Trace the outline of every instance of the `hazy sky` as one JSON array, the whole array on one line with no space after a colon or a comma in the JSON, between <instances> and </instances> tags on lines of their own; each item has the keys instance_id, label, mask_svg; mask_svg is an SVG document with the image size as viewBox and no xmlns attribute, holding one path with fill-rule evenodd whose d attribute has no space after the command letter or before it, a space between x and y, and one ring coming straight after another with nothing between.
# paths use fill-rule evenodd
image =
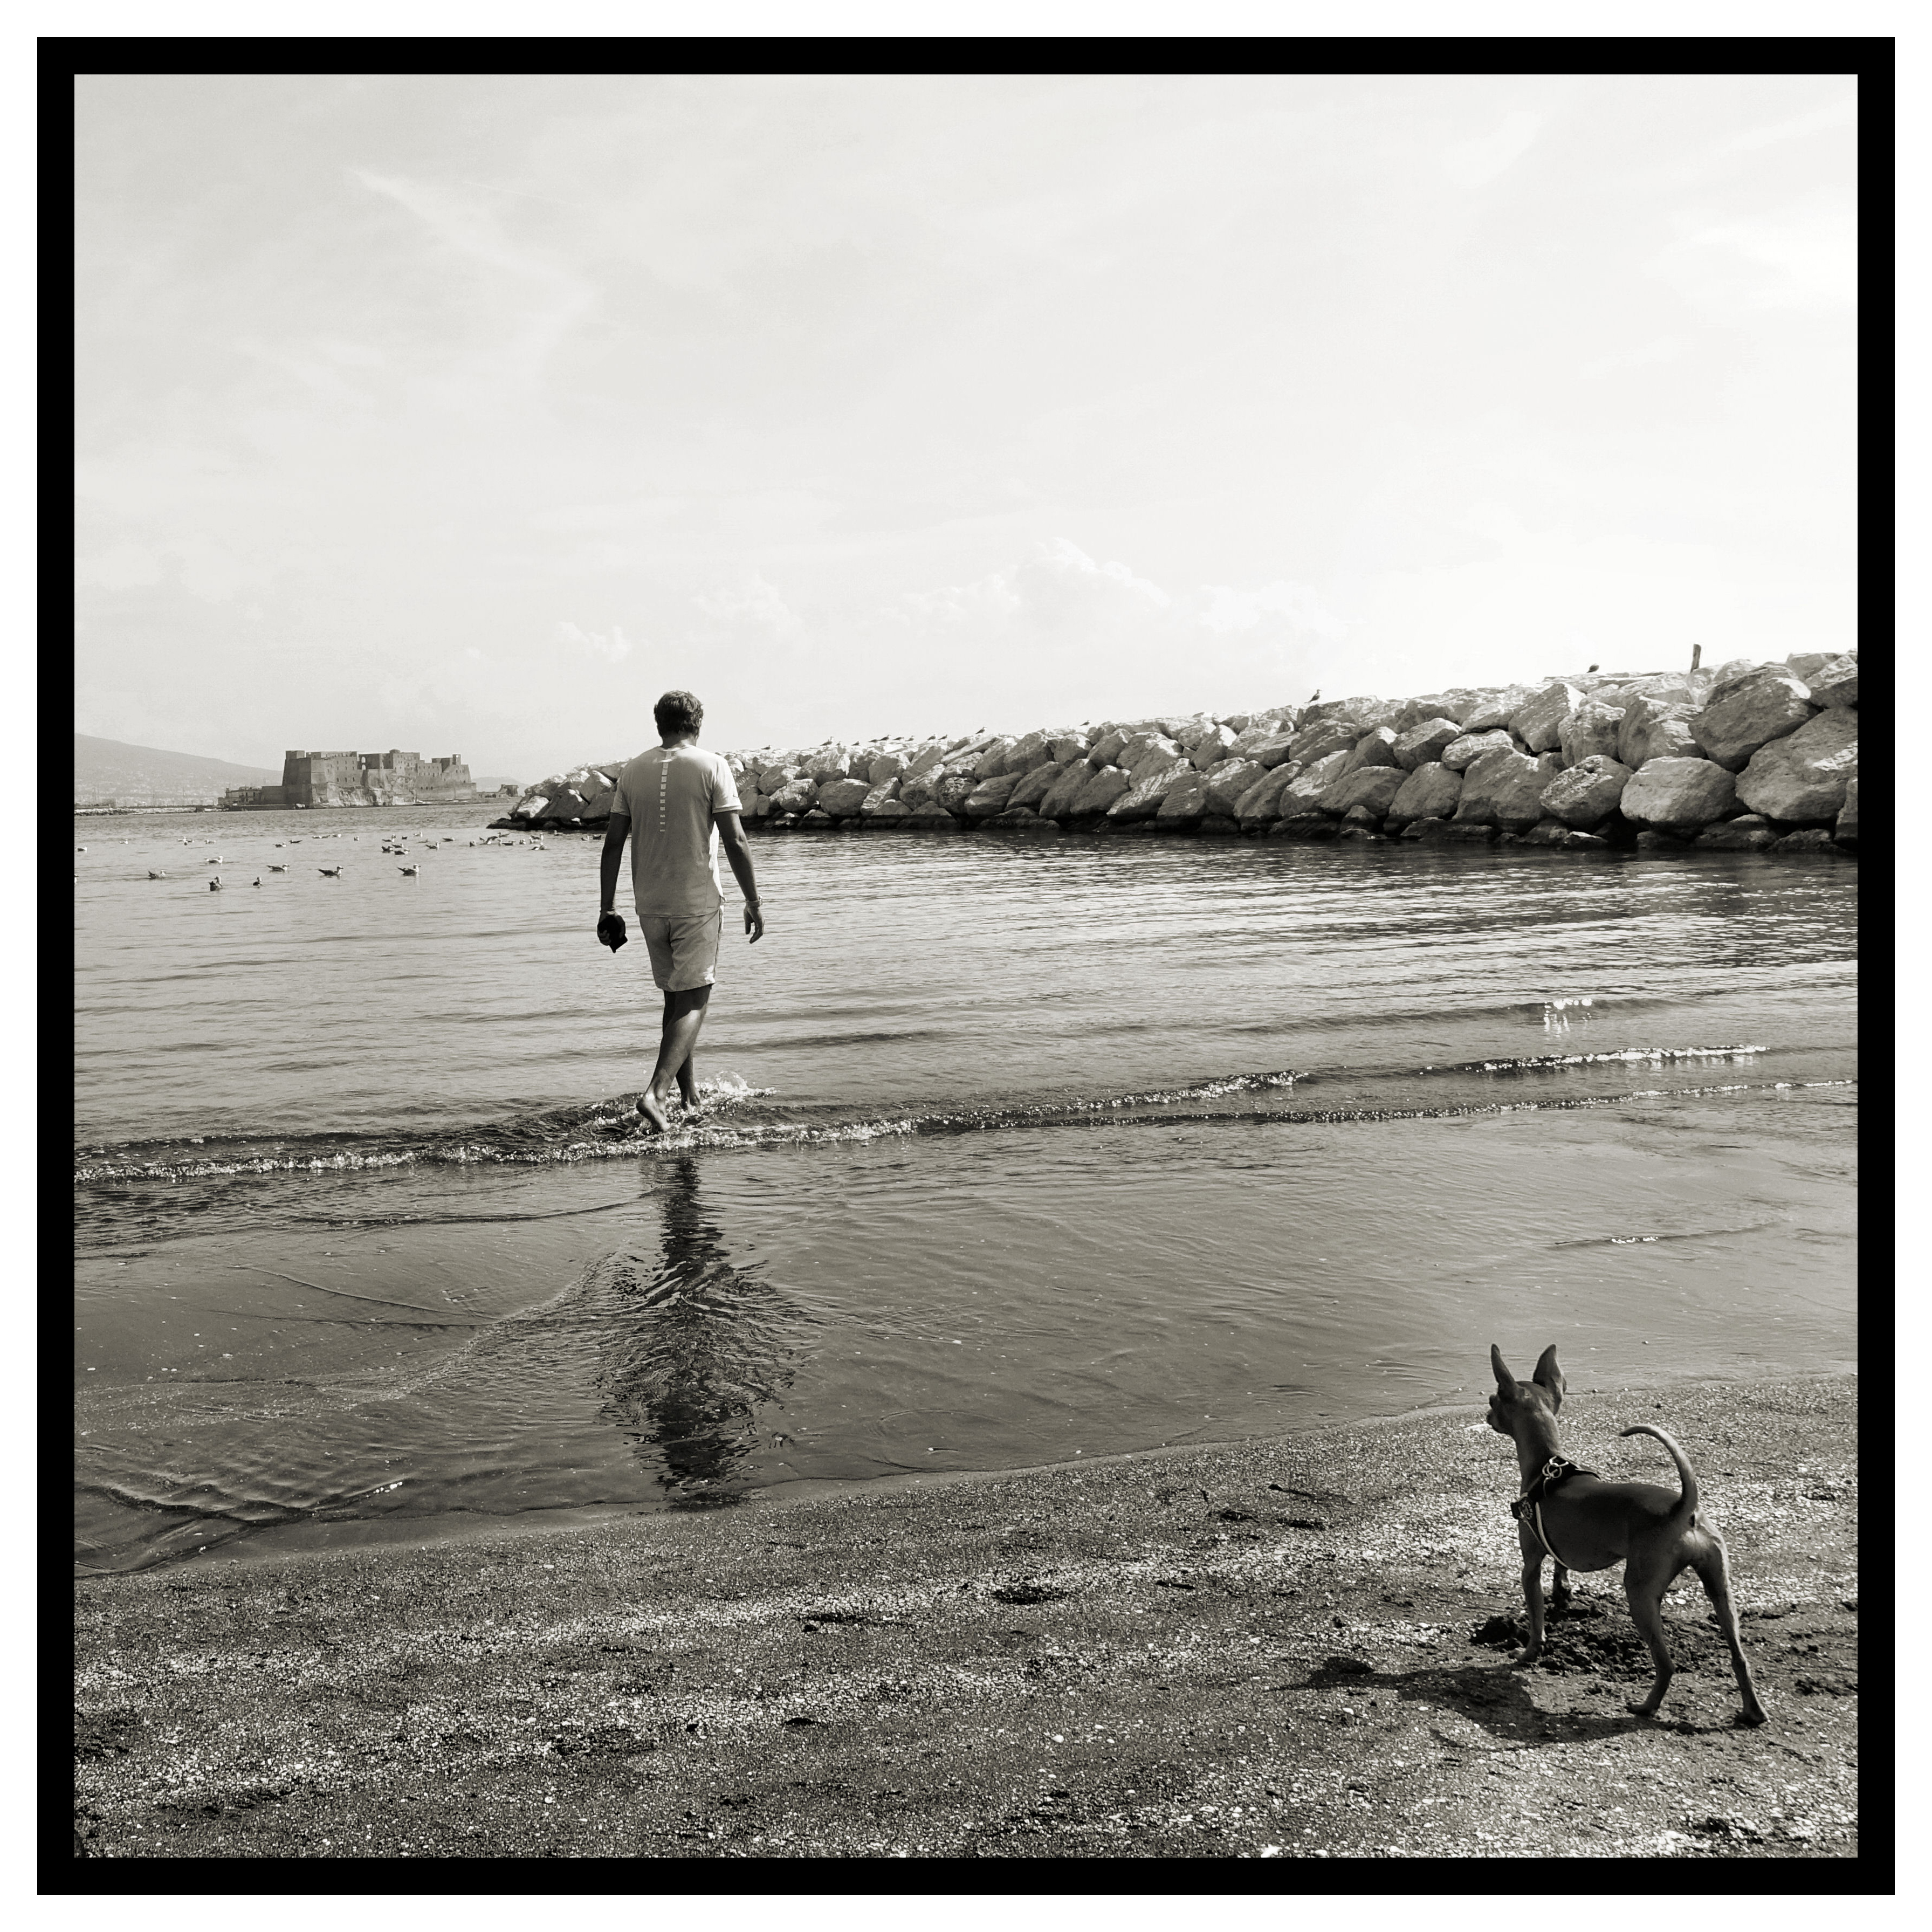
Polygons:
<instances>
[{"instance_id":1,"label":"hazy sky","mask_svg":"<svg viewBox=\"0 0 1932 1932\"><path fill-rule=\"evenodd\" d=\"M288 748L463 751L476 773L526 779L651 742L650 700L673 685L699 692L716 748L1292 701L1605 667L1645 670L1854 642L1854 92L1846 78L88 78L79 88L78 730L266 766Z\"/></svg>"}]
</instances>

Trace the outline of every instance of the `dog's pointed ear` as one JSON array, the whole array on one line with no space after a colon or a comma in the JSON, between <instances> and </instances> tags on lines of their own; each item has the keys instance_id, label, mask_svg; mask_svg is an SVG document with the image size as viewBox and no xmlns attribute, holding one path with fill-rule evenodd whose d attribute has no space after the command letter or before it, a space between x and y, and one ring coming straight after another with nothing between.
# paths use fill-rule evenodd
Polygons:
<instances>
[{"instance_id":1,"label":"dog's pointed ear","mask_svg":"<svg viewBox=\"0 0 1932 1932\"><path fill-rule=\"evenodd\" d=\"M1496 1346L1492 1343L1491 1353L1492 1368L1500 1390L1507 1396L1514 1397L1516 1387L1516 1381L1504 1363Z\"/></svg>"},{"instance_id":2,"label":"dog's pointed ear","mask_svg":"<svg viewBox=\"0 0 1932 1932\"><path fill-rule=\"evenodd\" d=\"M1544 1351L1538 1360L1533 1374L1533 1380L1546 1390L1552 1397L1552 1407L1558 1406L1567 1388L1567 1382L1558 1363L1555 1345L1552 1344Z\"/></svg>"}]
</instances>

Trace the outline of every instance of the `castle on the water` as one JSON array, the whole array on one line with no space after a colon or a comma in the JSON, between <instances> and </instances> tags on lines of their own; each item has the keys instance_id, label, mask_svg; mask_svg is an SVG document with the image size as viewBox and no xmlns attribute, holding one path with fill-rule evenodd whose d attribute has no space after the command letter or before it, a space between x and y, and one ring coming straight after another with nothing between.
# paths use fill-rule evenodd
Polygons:
<instances>
[{"instance_id":1,"label":"castle on the water","mask_svg":"<svg viewBox=\"0 0 1932 1932\"><path fill-rule=\"evenodd\" d=\"M285 752L282 781L278 785L231 788L220 800L223 809L255 810L475 802L486 795L478 791L460 753L424 760L418 752L393 749L381 752L323 752L292 750Z\"/></svg>"}]
</instances>

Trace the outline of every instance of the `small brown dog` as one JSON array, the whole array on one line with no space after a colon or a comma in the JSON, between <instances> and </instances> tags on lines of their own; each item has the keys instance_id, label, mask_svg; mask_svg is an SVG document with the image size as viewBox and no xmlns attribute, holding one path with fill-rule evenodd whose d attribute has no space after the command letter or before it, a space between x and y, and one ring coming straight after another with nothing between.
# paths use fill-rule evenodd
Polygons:
<instances>
[{"instance_id":1,"label":"small brown dog","mask_svg":"<svg viewBox=\"0 0 1932 1932\"><path fill-rule=\"evenodd\" d=\"M1646 1698L1628 1707L1642 1716L1655 1715L1673 1674L1660 1608L1664 1593L1684 1567L1696 1570L1729 1646L1744 1707L1738 1722L1754 1726L1766 1721L1742 1648L1730 1594L1726 1549L1716 1528L1700 1514L1699 1486L1682 1450L1664 1431L1642 1424L1621 1433L1649 1435L1662 1443L1677 1467L1682 1494L1647 1482L1611 1482L1568 1462L1560 1454L1555 1418L1567 1385L1552 1346L1544 1351L1529 1383L1517 1382L1492 1343L1492 1364L1498 1387L1487 1408L1490 1427L1515 1442L1525 1488L1512 1510L1517 1517L1530 1640L1515 1663L1529 1664L1540 1654L1545 1626L1540 1570L1546 1554L1555 1562L1552 1599L1560 1604L1568 1596L1567 1573L1602 1570L1623 1561L1625 1596L1634 1622L1652 1652L1656 1674Z\"/></svg>"}]
</instances>

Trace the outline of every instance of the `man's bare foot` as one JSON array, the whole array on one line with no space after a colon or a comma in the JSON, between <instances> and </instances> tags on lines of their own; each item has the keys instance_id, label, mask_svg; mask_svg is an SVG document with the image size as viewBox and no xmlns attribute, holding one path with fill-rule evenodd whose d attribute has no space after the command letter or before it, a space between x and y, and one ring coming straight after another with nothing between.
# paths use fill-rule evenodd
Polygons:
<instances>
[{"instance_id":1,"label":"man's bare foot","mask_svg":"<svg viewBox=\"0 0 1932 1932\"><path fill-rule=\"evenodd\" d=\"M647 1091L637 1102L637 1110L642 1121L650 1130L661 1134L667 1132L669 1128L669 1120L662 1104L653 1094Z\"/></svg>"}]
</instances>

